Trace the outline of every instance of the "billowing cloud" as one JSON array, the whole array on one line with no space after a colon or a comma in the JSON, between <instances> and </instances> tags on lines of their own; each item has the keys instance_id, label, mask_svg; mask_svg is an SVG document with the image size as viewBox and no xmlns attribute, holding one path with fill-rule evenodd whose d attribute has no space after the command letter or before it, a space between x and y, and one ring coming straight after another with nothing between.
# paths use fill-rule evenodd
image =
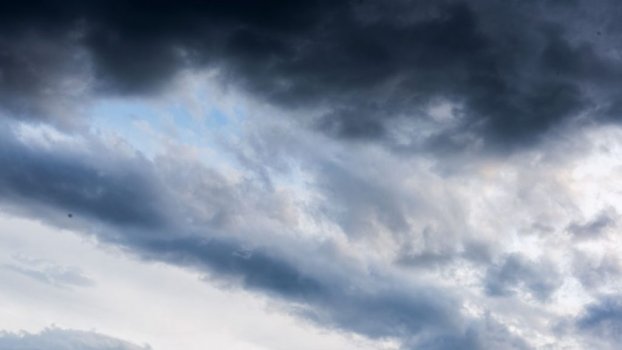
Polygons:
<instances>
[{"instance_id":1,"label":"billowing cloud","mask_svg":"<svg viewBox=\"0 0 622 350\"><path fill-rule=\"evenodd\" d=\"M178 71L203 67L217 69L223 79L271 103L289 110L309 110L314 117L304 122L333 135L348 138L381 139L398 149L475 147L482 142L498 149L531 143L560 124L574 119L617 120L617 87L621 72L610 39L619 34L614 11L603 11L584 1L499 4L491 1L394 2L390 4L377 1L296 1L285 4L276 1L182 2L173 3L136 1L76 3L27 1L2 5L1 99L8 116L68 114L64 105L85 95L84 90L116 95L154 92L165 86ZM406 124L416 129L432 128L428 133L396 138L394 134ZM452 106L449 119L438 119L433 109L444 104Z\"/></svg>"}]
</instances>

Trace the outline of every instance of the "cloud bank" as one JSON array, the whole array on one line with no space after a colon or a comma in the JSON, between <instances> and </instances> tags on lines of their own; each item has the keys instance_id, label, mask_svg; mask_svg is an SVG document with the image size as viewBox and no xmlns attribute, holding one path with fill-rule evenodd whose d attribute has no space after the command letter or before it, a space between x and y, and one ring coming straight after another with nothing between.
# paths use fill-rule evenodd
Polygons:
<instances>
[{"instance_id":1,"label":"cloud bank","mask_svg":"<svg viewBox=\"0 0 622 350\"><path fill-rule=\"evenodd\" d=\"M464 2L454 1L250 1L91 1L26 1L0 4L0 209L9 214L34 218L59 229L74 229L139 261L176 266L197 273L207 283L266 296L303 321L348 334L395 342L400 349L501 349L615 347L619 325L619 246L617 237L620 184L619 65L619 5L608 0L597 6L585 1ZM14 272L56 286L98 288L80 270L48 265L35 258L7 266ZM85 333L52 329L37 335L5 334L3 342L56 341L69 349L83 339L124 348L130 346Z\"/></svg>"},{"instance_id":2,"label":"cloud bank","mask_svg":"<svg viewBox=\"0 0 622 350\"><path fill-rule=\"evenodd\" d=\"M563 123L585 118L598 121L617 121L620 71L613 38L620 33L611 1L597 7L582 1L553 1L500 4L493 1L441 1L437 2L397 1L388 4L376 1L296 1L285 4L277 1L183 2L61 2L29 1L3 4L0 68L2 72L1 98L8 115L35 118L65 118L87 93L122 94L151 94L167 84L180 70L206 67L217 69L225 83L230 83L282 108L314 112L303 122L336 137L381 140L398 149L481 147L481 143L493 151L534 143ZM404 124L432 130L424 136L395 137ZM449 106L450 118L437 118L432 111L439 105Z\"/></svg>"}]
</instances>

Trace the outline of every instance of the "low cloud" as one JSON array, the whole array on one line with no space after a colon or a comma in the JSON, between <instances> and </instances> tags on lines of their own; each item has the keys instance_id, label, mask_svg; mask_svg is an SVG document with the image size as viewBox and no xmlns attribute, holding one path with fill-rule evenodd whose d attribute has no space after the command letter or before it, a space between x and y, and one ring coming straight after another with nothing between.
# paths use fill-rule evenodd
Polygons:
<instances>
[{"instance_id":1,"label":"low cloud","mask_svg":"<svg viewBox=\"0 0 622 350\"><path fill-rule=\"evenodd\" d=\"M501 263L488 268L484 284L487 295L500 297L507 296L511 296L521 291L529 293L535 298L541 301L547 301L552 295L561 285L561 277L555 269L554 265L546 261L531 261L525 257L518 254L511 254L503 259Z\"/></svg>"},{"instance_id":2,"label":"low cloud","mask_svg":"<svg viewBox=\"0 0 622 350\"><path fill-rule=\"evenodd\" d=\"M0 331L0 349L21 350L43 349L50 350L148 350L152 347L135 345L128 342L94 332L73 330L58 328L54 327L45 329L39 333L29 333L25 332L13 333L4 331Z\"/></svg>"},{"instance_id":3,"label":"low cloud","mask_svg":"<svg viewBox=\"0 0 622 350\"><path fill-rule=\"evenodd\" d=\"M569 121L585 118L598 122L618 121L621 70L610 39L621 33L613 11L600 11L587 1L500 4L493 1L443 1L428 3L399 1L389 4L378 1L295 1L284 4L278 1L178 2L171 4L135 0L112 4L105 1L43 3L35 1L2 4L0 23L0 103L7 117L60 122L73 107L93 95L145 95L159 93L179 72L190 69L216 69L224 83L231 84L262 100L290 111L311 110L303 123L341 140L378 140L396 149L458 150L482 143L491 151L516 150L534 143ZM393 135L396 120L414 124L414 129L432 126L430 134L413 133L398 141ZM454 105L451 124L434 117L429 112L441 100ZM602 7L614 6L609 0Z\"/></svg>"}]
</instances>

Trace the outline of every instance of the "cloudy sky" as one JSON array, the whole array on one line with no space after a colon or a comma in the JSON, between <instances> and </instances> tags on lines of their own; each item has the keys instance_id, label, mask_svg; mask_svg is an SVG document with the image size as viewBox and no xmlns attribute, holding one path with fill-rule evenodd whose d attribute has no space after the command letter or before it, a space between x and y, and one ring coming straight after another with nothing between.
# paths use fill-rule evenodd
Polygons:
<instances>
[{"instance_id":1,"label":"cloudy sky","mask_svg":"<svg viewBox=\"0 0 622 350\"><path fill-rule=\"evenodd\" d=\"M286 350L615 349L622 340L622 211L622 4L615 0L435 1L379 0L79 1L0 1L0 350L166 350L179 349Z\"/></svg>"}]
</instances>

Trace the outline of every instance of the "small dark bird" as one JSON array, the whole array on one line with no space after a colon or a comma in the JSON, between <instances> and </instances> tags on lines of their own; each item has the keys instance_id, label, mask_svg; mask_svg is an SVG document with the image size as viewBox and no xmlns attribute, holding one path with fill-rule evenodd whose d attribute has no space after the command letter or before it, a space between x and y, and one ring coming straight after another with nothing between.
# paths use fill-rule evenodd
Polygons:
<instances>
[{"instance_id":1,"label":"small dark bird","mask_svg":"<svg viewBox=\"0 0 622 350\"><path fill-rule=\"evenodd\" d=\"M73 214L71 213L69 213L67 214L68 218L72 218L73 216Z\"/></svg>"}]
</instances>

